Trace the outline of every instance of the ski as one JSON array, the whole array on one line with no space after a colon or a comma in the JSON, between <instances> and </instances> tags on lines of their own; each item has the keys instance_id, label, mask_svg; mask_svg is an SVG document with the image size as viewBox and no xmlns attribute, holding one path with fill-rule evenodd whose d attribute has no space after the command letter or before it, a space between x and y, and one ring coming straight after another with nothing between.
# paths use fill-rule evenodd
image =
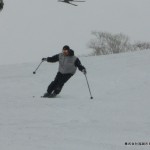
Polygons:
<instances>
[{"instance_id":1,"label":"ski","mask_svg":"<svg viewBox=\"0 0 150 150\"><path fill-rule=\"evenodd\" d=\"M41 96L39 97L42 98L56 98L56 96L47 97ZM36 96L32 96L32 98L36 98Z\"/></svg>"},{"instance_id":2,"label":"ski","mask_svg":"<svg viewBox=\"0 0 150 150\"><path fill-rule=\"evenodd\" d=\"M47 97L41 96L41 98L56 98L56 96L51 96Z\"/></svg>"}]
</instances>

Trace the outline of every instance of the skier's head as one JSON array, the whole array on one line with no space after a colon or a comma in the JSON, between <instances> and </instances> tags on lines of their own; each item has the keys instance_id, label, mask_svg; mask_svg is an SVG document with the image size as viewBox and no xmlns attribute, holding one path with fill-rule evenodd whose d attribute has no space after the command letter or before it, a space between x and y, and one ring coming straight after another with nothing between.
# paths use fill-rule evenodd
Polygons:
<instances>
[{"instance_id":1,"label":"skier's head","mask_svg":"<svg viewBox=\"0 0 150 150\"><path fill-rule=\"evenodd\" d=\"M69 56L70 47L67 45L65 45L62 50L63 52L64 57L65 56Z\"/></svg>"}]
</instances>

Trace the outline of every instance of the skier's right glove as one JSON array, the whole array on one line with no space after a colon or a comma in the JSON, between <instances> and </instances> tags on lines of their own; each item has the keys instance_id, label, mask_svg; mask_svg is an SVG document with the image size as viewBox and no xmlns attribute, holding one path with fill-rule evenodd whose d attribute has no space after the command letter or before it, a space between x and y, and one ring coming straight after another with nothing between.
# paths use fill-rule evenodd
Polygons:
<instances>
[{"instance_id":1,"label":"skier's right glove","mask_svg":"<svg viewBox=\"0 0 150 150\"><path fill-rule=\"evenodd\" d=\"M83 69L82 71L85 76L87 73L86 69Z\"/></svg>"},{"instance_id":2,"label":"skier's right glove","mask_svg":"<svg viewBox=\"0 0 150 150\"><path fill-rule=\"evenodd\" d=\"M47 58L42 58L42 61L47 61Z\"/></svg>"}]
</instances>

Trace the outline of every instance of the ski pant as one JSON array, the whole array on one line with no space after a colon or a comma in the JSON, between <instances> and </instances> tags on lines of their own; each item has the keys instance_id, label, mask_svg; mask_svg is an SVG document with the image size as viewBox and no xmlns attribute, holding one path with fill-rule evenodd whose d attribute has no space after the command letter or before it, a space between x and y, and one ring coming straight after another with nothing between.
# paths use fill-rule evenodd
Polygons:
<instances>
[{"instance_id":1,"label":"ski pant","mask_svg":"<svg viewBox=\"0 0 150 150\"><path fill-rule=\"evenodd\" d=\"M61 91L64 85L73 75L74 74L63 74L59 72L58 72L54 80L54 81L51 82L47 89L47 91L49 94L56 93L54 94L59 94Z\"/></svg>"}]
</instances>

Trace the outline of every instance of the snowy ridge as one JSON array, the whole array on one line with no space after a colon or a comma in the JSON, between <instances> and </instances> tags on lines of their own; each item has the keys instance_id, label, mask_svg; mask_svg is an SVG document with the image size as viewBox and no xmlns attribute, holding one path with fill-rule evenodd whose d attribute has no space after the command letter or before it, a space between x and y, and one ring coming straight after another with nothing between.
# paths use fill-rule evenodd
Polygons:
<instances>
[{"instance_id":1,"label":"snowy ridge","mask_svg":"<svg viewBox=\"0 0 150 150\"><path fill-rule=\"evenodd\" d=\"M87 69L87 77L88 77L94 99L90 101L90 97L84 75L78 71L74 77L67 83L58 98L50 99L41 99L40 96L45 92L48 85L53 79L57 71L58 64L43 63L36 75L32 74L38 63L30 64L26 64L6 65L0 66L0 92L1 90L0 99L0 150L136 150L147 150L150 146L138 146L126 146L124 142L150 142L149 138L150 132L150 111L149 107L150 87L150 71L149 67L150 61L150 51L141 51L137 52L105 56L80 58L83 64Z\"/></svg>"}]
</instances>

